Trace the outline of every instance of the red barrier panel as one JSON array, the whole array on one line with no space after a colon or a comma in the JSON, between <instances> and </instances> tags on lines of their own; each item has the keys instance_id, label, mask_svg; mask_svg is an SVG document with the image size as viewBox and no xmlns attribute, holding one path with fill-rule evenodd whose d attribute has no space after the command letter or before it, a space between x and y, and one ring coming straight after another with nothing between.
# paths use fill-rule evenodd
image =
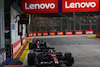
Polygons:
<instances>
[{"instance_id":1,"label":"red barrier panel","mask_svg":"<svg viewBox=\"0 0 100 67\"><path fill-rule=\"evenodd\" d=\"M94 31L92 30L86 30L85 33L85 34L89 35L87 34L94 34Z\"/></svg>"},{"instance_id":2,"label":"red barrier panel","mask_svg":"<svg viewBox=\"0 0 100 67\"><path fill-rule=\"evenodd\" d=\"M58 30L57 35L63 35L63 31L59 31Z\"/></svg>"},{"instance_id":3,"label":"red barrier panel","mask_svg":"<svg viewBox=\"0 0 100 67\"><path fill-rule=\"evenodd\" d=\"M42 32L37 32L37 36L42 36Z\"/></svg>"},{"instance_id":4,"label":"red barrier panel","mask_svg":"<svg viewBox=\"0 0 100 67\"><path fill-rule=\"evenodd\" d=\"M33 36L35 37L36 36L36 32L33 32Z\"/></svg>"},{"instance_id":5,"label":"red barrier panel","mask_svg":"<svg viewBox=\"0 0 100 67\"><path fill-rule=\"evenodd\" d=\"M48 32L43 32L43 36L48 36Z\"/></svg>"},{"instance_id":6,"label":"red barrier panel","mask_svg":"<svg viewBox=\"0 0 100 67\"><path fill-rule=\"evenodd\" d=\"M65 35L73 35L73 31L66 31Z\"/></svg>"},{"instance_id":7,"label":"red barrier panel","mask_svg":"<svg viewBox=\"0 0 100 67\"><path fill-rule=\"evenodd\" d=\"M83 35L83 31L81 30L77 30L76 32L75 30L75 35Z\"/></svg>"},{"instance_id":8,"label":"red barrier panel","mask_svg":"<svg viewBox=\"0 0 100 67\"><path fill-rule=\"evenodd\" d=\"M29 32L29 37L32 37L32 32Z\"/></svg>"},{"instance_id":9,"label":"red barrier panel","mask_svg":"<svg viewBox=\"0 0 100 67\"><path fill-rule=\"evenodd\" d=\"M23 40L23 45L25 45L26 37L24 37Z\"/></svg>"},{"instance_id":10,"label":"red barrier panel","mask_svg":"<svg viewBox=\"0 0 100 67\"><path fill-rule=\"evenodd\" d=\"M21 48L21 40L20 40L12 45L13 49L12 48L13 54L13 59L17 54L18 52Z\"/></svg>"},{"instance_id":11,"label":"red barrier panel","mask_svg":"<svg viewBox=\"0 0 100 67\"><path fill-rule=\"evenodd\" d=\"M53 31L51 31L50 34L50 36L55 36L55 32Z\"/></svg>"},{"instance_id":12,"label":"red barrier panel","mask_svg":"<svg viewBox=\"0 0 100 67\"><path fill-rule=\"evenodd\" d=\"M29 32L29 37L31 37L31 32Z\"/></svg>"},{"instance_id":13,"label":"red barrier panel","mask_svg":"<svg viewBox=\"0 0 100 67\"><path fill-rule=\"evenodd\" d=\"M33 34L31 31L31 36L32 38Z\"/></svg>"}]
</instances>

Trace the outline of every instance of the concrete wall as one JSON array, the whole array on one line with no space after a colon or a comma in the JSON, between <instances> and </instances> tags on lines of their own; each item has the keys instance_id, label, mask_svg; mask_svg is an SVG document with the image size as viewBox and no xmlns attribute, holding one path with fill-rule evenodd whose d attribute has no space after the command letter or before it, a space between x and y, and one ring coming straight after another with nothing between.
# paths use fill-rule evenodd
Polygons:
<instances>
[{"instance_id":1,"label":"concrete wall","mask_svg":"<svg viewBox=\"0 0 100 67\"><path fill-rule=\"evenodd\" d=\"M18 34L18 20L20 20L19 16L16 15L20 15L15 9L11 7L11 14L10 12L11 16L11 44L13 44L20 40L20 36ZM26 25L23 24L23 36L21 37L24 37L24 35L26 32Z\"/></svg>"}]
</instances>

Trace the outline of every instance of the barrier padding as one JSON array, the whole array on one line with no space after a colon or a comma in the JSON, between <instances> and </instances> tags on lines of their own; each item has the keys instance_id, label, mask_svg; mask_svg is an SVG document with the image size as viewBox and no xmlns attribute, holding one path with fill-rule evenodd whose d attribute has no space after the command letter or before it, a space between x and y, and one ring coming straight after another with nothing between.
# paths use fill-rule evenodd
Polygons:
<instances>
[{"instance_id":1,"label":"barrier padding","mask_svg":"<svg viewBox=\"0 0 100 67\"><path fill-rule=\"evenodd\" d=\"M35 32L35 36L34 34L33 37L38 36L49 36L62 35L61 33L63 32L63 35L80 35L86 34L86 31L92 31L90 30L77 30L73 31L72 30L70 31L54 31L44 32L46 33L42 32ZM96 32L97 31L93 30L94 33L92 34L96 34ZM68 32L71 34L66 34L66 32ZM32 32L29 32L29 36L30 34ZM57 33L59 32L60 34ZM29 37L31 37L30 35ZM34 32L33 31L33 33L34 33ZM90 33L89 32L89 34L90 34ZM47 35L44 35L45 34ZM72 34L71 33L72 32Z\"/></svg>"}]
</instances>

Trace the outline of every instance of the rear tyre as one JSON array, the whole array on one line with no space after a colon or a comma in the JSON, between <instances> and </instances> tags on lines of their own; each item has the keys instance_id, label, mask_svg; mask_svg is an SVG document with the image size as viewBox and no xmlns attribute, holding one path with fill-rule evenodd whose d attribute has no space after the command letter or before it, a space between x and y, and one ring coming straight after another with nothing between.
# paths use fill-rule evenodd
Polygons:
<instances>
[{"instance_id":1,"label":"rear tyre","mask_svg":"<svg viewBox=\"0 0 100 67\"><path fill-rule=\"evenodd\" d=\"M29 43L29 49L33 49L33 44L31 43Z\"/></svg>"},{"instance_id":2,"label":"rear tyre","mask_svg":"<svg viewBox=\"0 0 100 67\"><path fill-rule=\"evenodd\" d=\"M28 56L28 65L34 65L35 63L34 59L35 61L35 53L29 53Z\"/></svg>"},{"instance_id":3,"label":"rear tyre","mask_svg":"<svg viewBox=\"0 0 100 67\"><path fill-rule=\"evenodd\" d=\"M65 56L65 60L68 62L65 63L67 67L68 66L72 66L74 63L74 58L73 58L71 53L66 53Z\"/></svg>"}]
</instances>

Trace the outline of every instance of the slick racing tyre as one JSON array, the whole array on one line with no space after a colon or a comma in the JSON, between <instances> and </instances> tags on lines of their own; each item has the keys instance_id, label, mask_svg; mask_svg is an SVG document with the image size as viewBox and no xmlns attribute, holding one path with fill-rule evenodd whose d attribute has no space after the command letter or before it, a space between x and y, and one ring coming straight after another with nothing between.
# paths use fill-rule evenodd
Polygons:
<instances>
[{"instance_id":1,"label":"slick racing tyre","mask_svg":"<svg viewBox=\"0 0 100 67\"><path fill-rule=\"evenodd\" d=\"M29 53L28 56L28 65L34 65L35 64L34 59L35 61L35 53Z\"/></svg>"},{"instance_id":2,"label":"slick racing tyre","mask_svg":"<svg viewBox=\"0 0 100 67\"><path fill-rule=\"evenodd\" d=\"M65 60L68 62L64 64L66 64L66 66L72 66L74 63L74 58L73 58L71 53L65 53Z\"/></svg>"},{"instance_id":3,"label":"slick racing tyre","mask_svg":"<svg viewBox=\"0 0 100 67\"><path fill-rule=\"evenodd\" d=\"M70 61L72 57L72 54L70 53L65 53L64 57L65 55L65 60Z\"/></svg>"},{"instance_id":4,"label":"slick racing tyre","mask_svg":"<svg viewBox=\"0 0 100 67\"><path fill-rule=\"evenodd\" d=\"M33 44L31 43L29 43L29 49L33 49Z\"/></svg>"}]
</instances>

